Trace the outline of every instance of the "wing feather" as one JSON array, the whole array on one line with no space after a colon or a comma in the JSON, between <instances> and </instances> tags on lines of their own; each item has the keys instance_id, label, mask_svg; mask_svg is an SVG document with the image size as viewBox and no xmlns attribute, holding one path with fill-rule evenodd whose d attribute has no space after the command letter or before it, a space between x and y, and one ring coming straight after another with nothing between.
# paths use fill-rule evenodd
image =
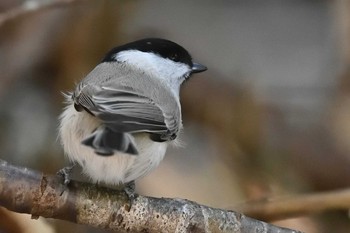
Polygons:
<instances>
[{"instance_id":1,"label":"wing feather","mask_svg":"<svg viewBox=\"0 0 350 233\"><path fill-rule=\"evenodd\" d=\"M100 91L92 92L89 88L89 86L85 86L80 91L79 95L75 97L75 102L90 112L104 122L107 126L116 131L121 132L133 133L136 132L147 132L166 136L166 135L170 134L169 136L177 132L178 128L178 124L167 114L164 114L160 106L147 97L139 94L130 88L121 86L111 88L102 86ZM89 93L95 93L92 95ZM169 125L167 126L166 121Z\"/></svg>"}]
</instances>

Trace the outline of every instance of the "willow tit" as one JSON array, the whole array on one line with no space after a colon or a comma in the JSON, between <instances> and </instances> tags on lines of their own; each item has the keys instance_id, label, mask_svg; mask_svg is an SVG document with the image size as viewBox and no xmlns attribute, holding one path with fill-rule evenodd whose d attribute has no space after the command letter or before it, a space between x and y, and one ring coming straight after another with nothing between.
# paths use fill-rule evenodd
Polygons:
<instances>
[{"instance_id":1,"label":"willow tit","mask_svg":"<svg viewBox=\"0 0 350 233\"><path fill-rule=\"evenodd\" d=\"M181 107L179 99L180 85L193 74L205 71L207 67L193 62L190 55L183 47L169 40L154 38L135 41L115 48L108 52L104 58L76 87L74 91L67 96L68 105L60 117L59 137L64 149L65 153L71 161L78 163L82 168L84 173L94 182L102 182L109 185L115 185L129 183L145 175L158 166L165 154L168 144L175 140L182 127Z\"/></svg>"}]
</instances>

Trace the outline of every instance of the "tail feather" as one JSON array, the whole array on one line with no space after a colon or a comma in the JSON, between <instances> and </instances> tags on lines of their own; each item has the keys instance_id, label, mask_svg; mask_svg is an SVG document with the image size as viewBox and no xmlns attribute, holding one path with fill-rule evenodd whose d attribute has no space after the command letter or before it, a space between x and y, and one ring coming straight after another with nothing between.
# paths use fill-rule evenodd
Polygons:
<instances>
[{"instance_id":1,"label":"tail feather","mask_svg":"<svg viewBox=\"0 0 350 233\"><path fill-rule=\"evenodd\" d=\"M126 133L116 132L105 126L101 126L95 130L91 135L82 141L82 144L92 147L95 151L96 154L103 156L109 156L113 155L116 151L125 153L133 155L137 155L138 153L132 137L130 134Z\"/></svg>"}]
</instances>

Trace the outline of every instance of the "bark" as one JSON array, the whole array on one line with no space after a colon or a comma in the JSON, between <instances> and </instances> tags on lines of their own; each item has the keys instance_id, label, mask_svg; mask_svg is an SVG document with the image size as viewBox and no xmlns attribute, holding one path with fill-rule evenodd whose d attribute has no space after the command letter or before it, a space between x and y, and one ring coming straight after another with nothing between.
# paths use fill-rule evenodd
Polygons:
<instances>
[{"instance_id":1,"label":"bark","mask_svg":"<svg viewBox=\"0 0 350 233\"><path fill-rule=\"evenodd\" d=\"M37 171L12 165L0 159L0 204L8 209L16 212L32 214L33 218L41 217L60 219L118 232L233 232L242 233L251 232L290 233L299 231L282 228L254 219L233 211L217 209L198 204L189 200L162 198L156 198L137 195L131 200L125 192L101 187L91 184L72 181L68 186L64 186L61 177L53 175L46 175Z\"/></svg>"}]
</instances>

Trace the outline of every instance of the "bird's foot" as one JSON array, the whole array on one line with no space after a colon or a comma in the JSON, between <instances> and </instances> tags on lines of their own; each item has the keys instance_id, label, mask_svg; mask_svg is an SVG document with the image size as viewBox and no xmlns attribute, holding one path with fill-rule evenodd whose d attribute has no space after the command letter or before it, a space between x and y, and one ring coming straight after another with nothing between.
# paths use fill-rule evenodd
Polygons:
<instances>
[{"instance_id":1,"label":"bird's foot","mask_svg":"<svg viewBox=\"0 0 350 233\"><path fill-rule=\"evenodd\" d=\"M135 182L134 180L124 184L124 191L128 197L129 199L129 205L125 206L127 211L131 211L130 210L133 204L137 194L135 192Z\"/></svg>"},{"instance_id":2,"label":"bird's foot","mask_svg":"<svg viewBox=\"0 0 350 233\"><path fill-rule=\"evenodd\" d=\"M131 181L131 182L126 183L124 189L124 190L128 196L130 200L136 199L135 198L135 181Z\"/></svg>"},{"instance_id":3,"label":"bird's foot","mask_svg":"<svg viewBox=\"0 0 350 233\"><path fill-rule=\"evenodd\" d=\"M70 175L72 170L75 166L75 164L73 164L73 165L65 167L61 169L57 172L57 175L61 176L63 179L63 183L66 187L70 182Z\"/></svg>"}]
</instances>

